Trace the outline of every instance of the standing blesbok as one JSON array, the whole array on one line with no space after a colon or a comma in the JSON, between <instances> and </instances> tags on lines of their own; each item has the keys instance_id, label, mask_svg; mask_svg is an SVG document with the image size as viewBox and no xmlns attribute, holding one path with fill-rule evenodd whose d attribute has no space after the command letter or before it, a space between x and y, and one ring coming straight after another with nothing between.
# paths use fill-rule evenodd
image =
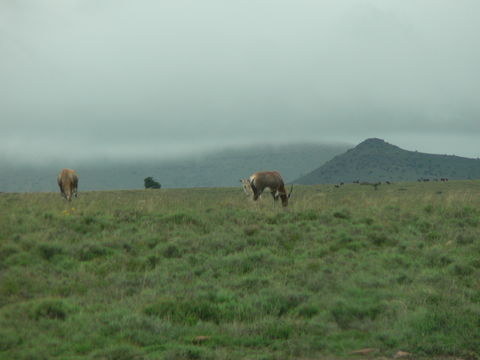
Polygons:
<instances>
[{"instance_id":1,"label":"standing blesbok","mask_svg":"<svg viewBox=\"0 0 480 360\"><path fill-rule=\"evenodd\" d=\"M57 180L62 196L67 200L70 201L73 196L77 197L78 180L78 176L75 170L69 169L62 169L58 175Z\"/></svg>"},{"instance_id":2,"label":"standing blesbok","mask_svg":"<svg viewBox=\"0 0 480 360\"><path fill-rule=\"evenodd\" d=\"M286 191L284 182L279 172L275 171L262 171L260 172L256 172L247 179L241 179L240 181L242 182L244 191L248 194L253 193L253 200L256 201L260 196L264 190L268 188L270 191L275 202L280 197L283 206L286 207L292 191L293 189L293 184L289 193Z\"/></svg>"}]
</instances>

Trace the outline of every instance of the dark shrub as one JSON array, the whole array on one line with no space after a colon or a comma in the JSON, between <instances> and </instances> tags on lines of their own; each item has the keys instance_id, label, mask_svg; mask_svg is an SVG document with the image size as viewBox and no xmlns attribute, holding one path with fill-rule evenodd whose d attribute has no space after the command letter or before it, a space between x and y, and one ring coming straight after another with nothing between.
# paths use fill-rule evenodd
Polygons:
<instances>
[{"instance_id":1,"label":"dark shrub","mask_svg":"<svg viewBox=\"0 0 480 360\"><path fill-rule=\"evenodd\" d=\"M145 189L159 189L161 188L161 184L154 180L153 177L148 177L144 179L144 185Z\"/></svg>"}]
</instances>

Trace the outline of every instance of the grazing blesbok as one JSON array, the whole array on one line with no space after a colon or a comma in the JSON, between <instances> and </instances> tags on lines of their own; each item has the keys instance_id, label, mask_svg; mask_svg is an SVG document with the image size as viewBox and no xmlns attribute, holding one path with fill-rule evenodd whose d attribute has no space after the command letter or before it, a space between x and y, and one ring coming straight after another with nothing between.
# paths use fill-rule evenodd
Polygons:
<instances>
[{"instance_id":1,"label":"grazing blesbok","mask_svg":"<svg viewBox=\"0 0 480 360\"><path fill-rule=\"evenodd\" d=\"M280 197L283 206L286 207L292 191L293 189L293 184L289 193L286 191L284 182L279 172L275 171L262 171L260 172L256 172L249 177L249 179L241 179L240 181L242 182L244 191L248 194L253 192L253 200L256 201L260 196L264 190L268 188L270 191L275 202Z\"/></svg>"},{"instance_id":2,"label":"grazing blesbok","mask_svg":"<svg viewBox=\"0 0 480 360\"><path fill-rule=\"evenodd\" d=\"M70 201L73 196L77 197L78 180L78 176L75 170L69 169L62 169L58 175L57 180L62 196L67 200Z\"/></svg>"}]
</instances>

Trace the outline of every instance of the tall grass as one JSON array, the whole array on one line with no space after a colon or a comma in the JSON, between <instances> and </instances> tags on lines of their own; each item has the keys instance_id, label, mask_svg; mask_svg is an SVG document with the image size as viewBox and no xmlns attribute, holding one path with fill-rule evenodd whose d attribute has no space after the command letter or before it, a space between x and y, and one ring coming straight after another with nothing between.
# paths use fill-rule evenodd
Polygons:
<instances>
[{"instance_id":1,"label":"tall grass","mask_svg":"<svg viewBox=\"0 0 480 360\"><path fill-rule=\"evenodd\" d=\"M376 348L378 357L391 356L400 350L425 358L450 357L479 358L480 348L480 181L442 183L404 183L380 186L377 190L359 185L331 186L296 186L288 209L273 207L271 197L266 195L255 204L236 188L92 192L80 193L76 201L66 202L53 193L0 194L0 359L278 359L349 357L351 352L363 348Z\"/></svg>"}]
</instances>

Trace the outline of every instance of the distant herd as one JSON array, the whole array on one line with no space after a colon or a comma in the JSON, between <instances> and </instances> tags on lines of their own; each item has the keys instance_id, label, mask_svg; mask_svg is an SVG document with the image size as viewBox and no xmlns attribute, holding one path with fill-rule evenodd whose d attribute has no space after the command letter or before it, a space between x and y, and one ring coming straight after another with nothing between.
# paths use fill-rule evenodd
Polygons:
<instances>
[{"instance_id":1,"label":"distant herd","mask_svg":"<svg viewBox=\"0 0 480 360\"><path fill-rule=\"evenodd\" d=\"M285 184L282 177L278 171L260 171L253 173L249 178L239 179L247 196L253 194L253 200L256 202L265 189L269 189L275 203L280 197L283 207L287 207L293 189L293 185L288 193L285 187ZM64 168L59 172L57 179L61 194L66 200L71 201L72 197L77 197L78 183L79 177L75 170ZM372 185L376 191L381 182L372 183L368 182L361 182L357 180L352 183L363 185ZM448 181L448 178L442 178L440 179L434 179L431 181ZM423 182L428 182L430 179L421 178L416 181ZM337 188L344 185L342 181L340 184L333 185ZM390 185L391 181L385 181L385 184Z\"/></svg>"},{"instance_id":2,"label":"distant herd","mask_svg":"<svg viewBox=\"0 0 480 360\"><path fill-rule=\"evenodd\" d=\"M427 182L431 181L431 179L427 178L420 178L416 180L419 182ZM438 181L447 182L448 180L448 178L443 178L437 179L439 178L436 178L432 179L432 181Z\"/></svg>"}]
</instances>

